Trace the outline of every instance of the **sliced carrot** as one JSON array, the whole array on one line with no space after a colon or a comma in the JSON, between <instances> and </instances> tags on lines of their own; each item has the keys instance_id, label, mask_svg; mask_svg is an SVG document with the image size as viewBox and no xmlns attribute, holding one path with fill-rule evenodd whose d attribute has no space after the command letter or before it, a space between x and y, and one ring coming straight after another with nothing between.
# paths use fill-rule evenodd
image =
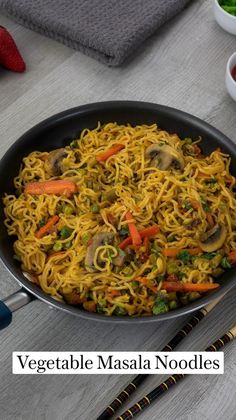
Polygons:
<instances>
[{"instance_id":1,"label":"sliced carrot","mask_svg":"<svg viewBox=\"0 0 236 420\"><path fill-rule=\"evenodd\" d=\"M110 157L116 154L120 151L125 148L125 145L121 144L114 144L111 148L106 150L105 152L101 153L96 156L96 160L99 162L103 162L107 160Z\"/></svg>"},{"instance_id":2,"label":"sliced carrot","mask_svg":"<svg viewBox=\"0 0 236 420\"><path fill-rule=\"evenodd\" d=\"M170 282L174 282L179 281L178 276L174 273L170 273L172 274L169 274L166 280L166 281Z\"/></svg>"},{"instance_id":3,"label":"sliced carrot","mask_svg":"<svg viewBox=\"0 0 236 420\"><path fill-rule=\"evenodd\" d=\"M136 246L136 247L141 245L142 241L140 234L135 224L132 220L133 220L132 215L129 211L128 211L125 216L127 221L129 230L133 245Z\"/></svg>"},{"instance_id":4,"label":"sliced carrot","mask_svg":"<svg viewBox=\"0 0 236 420\"><path fill-rule=\"evenodd\" d=\"M235 262L236 262L236 250L233 251L229 253L229 257L230 261Z\"/></svg>"},{"instance_id":5,"label":"sliced carrot","mask_svg":"<svg viewBox=\"0 0 236 420\"><path fill-rule=\"evenodd\" d=\"M145 277L144 277L138 276L140 277L135 278L135 281L137 281L145 285L147 285L148 281L149 280Z\"/></svg>"},{"instance_id":6,"label":"sliced carrot","mask_svg":"<svg viewBox=\"0 0 236 420\"><path fill-rule=\"evenodd\" d=\"M124 250L126 247L132 244L132 239L130 235L129 237L128 237L125 239L118 245L120 249Z\"/></svg>"},{"instance_id":7,"label":"sliced carrot","mask_svg":"<svg viewBox=\"0 0 236 420\"><path fill-rule=\"evenodd\" d=\"M200 171L198 173L199 178L200 177L206 178L210 178L212 177L208 174L204 173Z\"/></svg>"},{"instance_id":8,"label":"sliced carrot","mask_svg":"<svg viewBox=\"0 0 236 420\"><path fill-rule=\"evenodd\" d=\"M93 301L87 301L83 303L83 305L84 309L90 312L96 312L96 303Z\"/></svg>"},{"instance_id":9,"label":"sliced carrot","mask_svg":"<svg viewBox=\"0 0 236 420\"><path fill-rule=\"evenodd\" d=\"M55 252L47 256L46 262L47 262L53 257L63 257L66 253L66 251L57 251L59 252Z\"/></svg>"},{"instance_id":10,"label":"sliced carrot","mask_svg":"<svg viewBox=\"0 0 236 420\"><path fill-rule=\"evenodd\" d=\"M206 215L206 219L208 223L211 227L213 227L215 223L214 224L214 220L211 213L207 212Z\"/></svg>"},{"instance_id":11,"label":"sliced carrot","mask_svg":"<svg viewBox=\"0 0 236 420\"><path fill-rule=\"evenodd\" d=\"M116 289L113 289L109 291L110 295L114 297L116 296L120 296L120 291Z\"/></svg>"},{"instance_id":12,"label":"sliced carrot","mask_svg":"<svg viewBox=\"0 0 236 420\"><path fill-rule=\"evenodd\" d=\"M43 154L39 156L39 159L45 162L48 158L48 153L44 154Z\"/></svg>"},{"instance_id":13,"label":"sliced carrot","mask_svg":"<svg viewBox=\"0 0 236 420\"><path fill-rule=\"evenodd\" d=\"M185 249L177 248L167 248L163 250L163 255L167 257L171 257L175 258L179 252L183 251L187 251L191 256L194 256L199 254L202 253L201 249L198 247L194 248Z\"/></svg>"},{"instance_id":14,"label":"sliced carrot","mask_svg":"<svg viewBox=\"0 0 236 420\"><path fill-rule=\"evenodd\" d=\"M149 237L153 236L158 233L159 233L160 229L158 225L155 225L148 227L139 231L141 238Z\"/></svg>"},{"instance_id":15,"label":"sliced carrot","mask_svg":"<svg viewBox=\"0 0 236 420\"><path fill-rule=\"evenodd\" d=\"M160 230L159 226L155 225L149 227L139 231L141 238L150 237L156 235ZM132 244L132 240L131 236L129 236L120 243L119 246L120 249L124 249L128 246Z\"/></svg>"},{"instance_id":16,"label":"sliced carrot","mask_svg":"<svg viewBox=\"0 0 236 420\"><path fill-rule=\"evenodd\" d=\"M221 286L217 283L184 283L172 282L164 281L162 284L161 288L167 291L168 292L192 292L196 291L201 292L206 292L210 290L213 290Z\"/></svg>"},{"instance_id":17,"label":"sliced carrot","mask_svg":"<svg viewBox=\"0 0 236 420\"><path fill-rule=\"evenodd\" d=\"M39 285L40 285L38 276L36 274L30 273L29 273L32 283Z\"/></svg>"},{"instance_id":18,"label":"sliced carrot","mask_svg":"<svg viewBox=\"0 0 236 420\"><path fill-rule=\"evenodd\" d=\"M231 178L227 177L225 179L225 183L227 184L231 184L231 183L235 184L235 179L232 175Z\"/></svg>"},{"instance_id":19,"label":"sliced carrot","mask_svg":"<svg viewBox=\"0 0 236 420\"><path fill-rule=\"evenodd\" d=\"M49 181L44 181L34 182L28 183L25 187L24 192L28 194L34 195L49 194L61 195L65 194L69 196L70 195L77 192L77 188L76 184L72 181L68 180L47 180Z\"/></svg>"},{"instance_id":20,"label":"sliced carrot","mask_svg":"<svg viewBox=\"0 0 236 420\"><path fill-rule=\"evenodd\" d=\"M149 239L146 235L146 238L145 236L143 242L144 248L144 253L147 254L149 250Z\"/></svg>"},{"instance_id":21,"label":"sliced carrot","mask_svg":"<svg viewBox=\"0 0 236 420\"><path fill-rule=\"evenodd\" d=\"M202 251L200 247L198 247L194 248L186 249L186 251L188 251L191 256L195 256L201 253L202 253Z\"/></svg>"},{"instance_id":22,"label":"sliced carrot","mask_svg":"<svg viewBox=\"0 0 236 420\"><path fill-rule=\"evenodd\" d=\"M72 290L72 291L73 292L64 294L65 301L69 304L72 305L79 305L85 302L86 297L81 297L80 295L76 290Z\"/></svg>"},{"instance_id":23,"label":"sliced carrot","mask_svg":"<svg viewBox=\"0 0 236 420\"><path fill-rule=\"evenodd\" d=\"M39 229L35 234L35 237L39 239L43 237L44 235L48 234L51 228L59 221L59 217L56 215L52 217L51 217L46 224Z\"/></svg>"},{"instance_id":24,"label":"sliced carrot","mask_svg":"<svg viewBox=\"0 0 236 420\"><path fill-rule=\"evenodd\" d=\"M183 249L179 248L167 248L163 250L163 255L167 257L173 257L173 258L177 256L177 254Z\"/></svg>"},{"instance_id":25,"label":"sliced carrot","mask_svg":"<svg viewBox=\"0 0 236 420\"><path fill-rule=\"evenodd\" d=\"M145 277L140 277L142 276L135 278L135 281L137 281L145 286L151 290L155 293L157 292L157 288L156 286L152 286L150 283L150 281Z\"/></svg>"},{"instance_id":26,"label":"sliced carrot","mask_svg":"<svg viewBox=\"0 0 236 420\"><path fill-rule=\"evenodd\" d=\"M190 201L192 208L196 210L200 208L200 204L197 200L191 199Z\"/></svg>"},{"instance_id":27,"label":"sliced carrot","mask_svg":"<svg viewBox=\"0 0 236 420\"><path fill-rule=\"evenodd\" d=\"M196 144L193 144L194 149L197 156L197 157L202 155L202 151L200 147Z\"/></svg>"}]
</instances>

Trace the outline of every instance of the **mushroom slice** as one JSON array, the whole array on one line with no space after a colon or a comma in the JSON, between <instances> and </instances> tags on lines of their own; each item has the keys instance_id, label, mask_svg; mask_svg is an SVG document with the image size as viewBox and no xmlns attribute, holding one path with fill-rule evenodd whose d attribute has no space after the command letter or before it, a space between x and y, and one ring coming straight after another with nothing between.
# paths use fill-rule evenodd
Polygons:
<instances>
[{"instance_id":1,"label":"mushroom slice","mask_svg":"<svg viewBox=\"0 0 236 420\"><path fill-rule=\"evenodd\" d=\"M83 303L85 299L83 297L82 299L80 295L76 290L72 290L72 292L70 293L65 294L64 292L63 296L64 298L67 303L73 305L78 305Z\"/></svg>"},{"instance_id":2,"label":"mushroom slice","mask_svg":"<svg viewBox=\"0 0 236 420\"><path fill-rule=\"evenodd\" d=\"M200 248L205 252L213 252L221 248L223 245L225 241L227 234L226 230L224 226L220 224L216 224L213 228L206 232L202 237L200 242L199 243Z\"/></svg>"},{"instance_id":3,"label":"mushroom slice","mask_svg":"<svg viewBox=\"0 0 236 420\"><path fill-rule=\"evenodd\" d=\"M49 152L48 159L48 164L51 175L57 176L61 175L63 171L62 161L66 156L67 158L67 153L65 149L63 148L59 148Z\"/></svg>"},{"instance_id":4,"label":"mushroom slice","mask_svg":"<svg viewBox=\"0 0 236 420\"><path fill-rule=\"evenodd\" d=\"M93 265L95 253L97 248L105 243L111 244L113 242L114 238L114 234L110 232L102 232L95 235L94 236L90 245L88 246L87 251L85 258L85 268L90 272L95 272L96 270Z\"/></svg>"},{"instance_id":5,"label":"mushroom slice","mask_svg":"<svg viewBox=\"0 0 236 420\"><path fill-rule=\"evenodd\" d=\"M118 250L118 254L115 258L114 257L112 262L115 266L119 267L122 267L124 265L126 258L127 255L126 252L120 249Z\"/></svg>"},{"instance_id":6,"label":"mushroom slice","mask_svg":"<svg viewBox=\"0 0 236 420\"><path fill-rule=\"evenodd\" d=\"M184 160L180 153L170 146L166 144L153 144L147 148L145 154L146 158L151 159L150 166L153 166L161 170L166 170L172 166L176 169L184 170Z\"/></svg>"}]
</instances>

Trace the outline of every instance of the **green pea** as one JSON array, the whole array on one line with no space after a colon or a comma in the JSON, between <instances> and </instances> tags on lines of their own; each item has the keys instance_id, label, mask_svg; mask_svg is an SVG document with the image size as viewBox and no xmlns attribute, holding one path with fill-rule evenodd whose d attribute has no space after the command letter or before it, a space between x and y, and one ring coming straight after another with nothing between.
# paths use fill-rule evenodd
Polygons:
<instances>
[{"instance_id":1,"label":"green pea","mask_svg":"<svg viewBox=\"0 0 236 420\"><path fill-rule=\"evenodd\" d=\"M167 266L167 274L175 274L177 273L179 269L177 264L174 261L173 263L169 263Z\"/></svg>"},{"instance_id":2,"label":"green pea","mask_svg":"<svg viewBox=\"0 0 236 420\"><path fill-rule=\"evenodd\" d=\"M196 292L190 292L189 295L189 301L193 301L201 297L200 293Z\"/></svg>"},{"instance_id":3,"label":"green pea","mask_svg":"<svg viewBox=\"0 0 236 420\"><path fill-rule=\"evenodd\" d=\"M188 144L192 144L192 139L188 137L186 137L186 139L185 137L183 141Z\"/></svg>"},{"instance_id":4,"label":"green pea","mask_svg":"<svg viewBox=\"0 0 236 420\"><path fill-rule=\"evenodd\" d=\"M63 206L62 209L63 213L66 215L70 215L72 214L74 210L73 209L70 205L67 204Z\"/></svg>"},{"instance_id":5,"label":"green pea","mask_svg":"<svg viewBox=\"0 0 236 420\"><path fill-rule=\"evenodd\" d=\"M90 211L93 213L98 213L99 211L99 206L96 204L95 204L90 207Z\"/></svg>"},{"instance_id":6,"label":"green pea","mask_svg":"<svg viewBox=\"0 0 236 420\"><path fill-rule=\"evenodd\" d=\"M62 243L60 242L56 242L53 246L53 250L56 252L61 251L62 247Z\"/></svg>"},{"instance_id":7,"label":"green pea","mask_svg":"<svg viewBox=\"0 0 236 420\"><path fill-rule=\"evenodd\" d=\"M83 245L87 245L87 244L91 238L91 234L90 234L86 232L86 233L83 234L81 238Z\"/></svg>"},{"instance_id":8,"label":"green pea","mask_svg":"<svg viewBox=\"0 0 236 420\"><path fill-rule=\"evenodd\" d=\"M132 281L131 284L132 287L135 288L139 287L140 285L141 284L137 281Z\"/></svg>"},{"instance_id":9,"label":"green pea","mask_svg":"<svg viewBox=\"0 0 236 420\"><path fill-rule=\"evenodd\" d=\"M70 241L66 242L64 245L64 249L68 249L72 246L72 242Z\"/></svg>"},{"instance_id":10,"label":"green pea","mask_svg":"<svg viewBox=\"0 0 236 420\"><path fill-rule=\"evenodd\" d=\"M189 303L189 298L187 294L184 295L180 297L180 302L184 305Z\"/></svg>"},{"instance_id":11,"label":"green pea","mask_svg":"<svg viewBox=\"0 0 236 420\"><path fill-rule=\"evenodd\" d=\"M178 304L176 300L173 300L169 302L169 306L170 310L174 310L174 309L178 308Z\"/></svg>"},{"instance_id":12,"label":"green pea","mask_svg":"<svg viewBox=\"0 0 236 420\"><path fill-rule=\"evenodd\" d=\"M133 269L129 266L125 267L123 270L123 274L124 272L125 276L129 276L133 274Z\"/></svg>"}]
</instances>

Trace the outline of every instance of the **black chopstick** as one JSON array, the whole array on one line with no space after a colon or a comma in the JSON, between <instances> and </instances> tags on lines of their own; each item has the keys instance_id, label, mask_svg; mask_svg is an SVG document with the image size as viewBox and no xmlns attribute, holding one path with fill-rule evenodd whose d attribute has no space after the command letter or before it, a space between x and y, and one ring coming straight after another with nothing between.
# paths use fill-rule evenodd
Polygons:
<instances>
[{"instance_id":1,"label":"black chopstick","mask_svg":"<svg viewBox=\"0 0 236 420\"><path fill-rule=\"evenodd\" d=\"M120 416L115 419L118 420L130 420L134 418L138 414L150 405L159 397L187 375L181 374L175 374L171 376L148 394L127 410ZM236 337L236 326L228 331L221 337L207 348L205 351L215 352L222 348Z\"/></svg>"},{"instance_id":2,"label":"black chopstick","mask_svg":"<svg viewBox=\"0 0 236 420\"><path fill-rule=\"evenodd\" d=\"M111 403L102 413L96 420L109 420L116 412L127 400L133 393L149 376L148 374L139 374L129 383ZM178 333L171 340L161 351L165 352L168 351L172 351L193 329L217 304L221 300L223 295L221 297L204 307L197 311Z\"/></svg>"}]
</instances>

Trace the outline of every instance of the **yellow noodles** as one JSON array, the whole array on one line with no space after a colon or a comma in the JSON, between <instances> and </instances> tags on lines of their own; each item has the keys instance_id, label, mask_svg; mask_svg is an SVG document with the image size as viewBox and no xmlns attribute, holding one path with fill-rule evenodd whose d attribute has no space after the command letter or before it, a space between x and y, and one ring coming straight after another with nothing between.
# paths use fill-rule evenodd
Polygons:
<instances>
[{"instance_id":1,"label":"yellow noodles","mask_svg":"<svg viewBox=\"0 0 236 420\"><path fill-rule=\"evenodd\" d=\"M180 283L212 283L216 270L220 273L223 258L236 247L236 201L233 191L234 179L229 172L230 158L219 150L213 151L209 156L203 157L197 146L198 140L192 145L190 139L181 140L178 136L159 129L156 124L135 126L110 123L92 130L85 129L78 140L65 148L66 154L61 162L61 174L53 175L48 152L33 152L23 159L22 167L15 181L16 195L5 195L4 200L6 218L5 223L9 234L17 237L13 249L22 266L22 270L34 275L33 280L47 293L58 299L74 304L83 304L85 309L111 315L150 315L156 303L158 292L170 274L174 274ZM149 251L129 247L130 256L120 266L113 263L119 255L119 243L126 237L120 232L127 228L126 213L129 209L138 231L156 224L160 227L160 232L149 238ZM175 248L182 250L198 248L203 234L209 231L209 212L215 225L224 225L228 234L223 245L213 254L202 252L193 258L185 253L179 256L166 257L162 249ZM48 180L69 179L76 183L78 192L70 197L66 195L34 195L23 193L26 183ZM165 171L160 169L151 162L153 155L147 156L147 150L152 144L171 148L174 156L181 156L185 165L181 168L171 164ZM86 254L93 236L102 232L111 232L114 240L99 244L95 251L92 269L85 264ZM168 293L164 290L162 294L166 299L164 312L199 296L188 293ZM56 214L60 217L56 228L38 239L34 236L40 225ZM117 144L125 146L122 150L102 162L96 161L96 156ZM146 278L147 285L136 282L139 276ZM66 231L63 237L63 227Z\"/></svg>"}]
</instances>

